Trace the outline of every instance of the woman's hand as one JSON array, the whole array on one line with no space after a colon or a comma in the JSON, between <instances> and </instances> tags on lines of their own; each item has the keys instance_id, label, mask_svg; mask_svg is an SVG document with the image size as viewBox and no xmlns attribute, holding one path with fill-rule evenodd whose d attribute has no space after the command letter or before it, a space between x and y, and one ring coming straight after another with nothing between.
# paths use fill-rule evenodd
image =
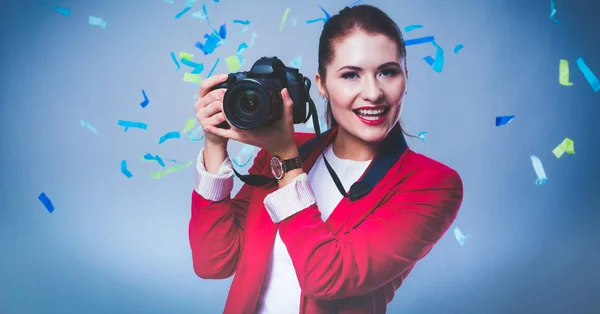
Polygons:
<instances>
[{"instance_id":1,"label":"woman's hand","mask_svg":"<svg viewBox=\"0 0 600 314\"><path fill-rule=\"evenodd\" d=\"M283 101L283 107L282 118L269 125L253 130L241 130L231 125L231 129L225 129L217 128L215 124L211 123L206 125L205 131L216 135L223 138L231 139L254 146L262 148L274 156L278 156L283 159L293 158L297 156L298 152L294 137L293 112L293 101L290 97L287 89L282 89L281 94Z\"/></svg>"},{"instance_id":2,"label":"woman's hand","mask_svg":"<svg viewBox=\"0 0 600 314\"><path fill-rule=\"evenodd\" d=\"M226 120L222 108L223 104L222 102L226 89L218 89L211 91L212 88L218 84L225 82L228 76L227 74L220 74L211 77L203 81L200 86L200 90L195 104L196 116L203 128L205 137L205 144L217 146L227 146L228 138L219 135L211 131L211 129L218 129L216 126Z\"/></svg>"}]
</instances>

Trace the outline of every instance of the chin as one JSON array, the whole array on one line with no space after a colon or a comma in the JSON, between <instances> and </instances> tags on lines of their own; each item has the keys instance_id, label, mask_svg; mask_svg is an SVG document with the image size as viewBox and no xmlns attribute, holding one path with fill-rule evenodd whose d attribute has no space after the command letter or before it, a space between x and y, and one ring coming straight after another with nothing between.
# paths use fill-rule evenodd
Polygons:
<instances>
[{"instance_id":1,"label":"chin","mask_svg":"<svg viewBox=\"0 0 600 314\"><path fill-rule=\"evenodd\" d=\"M365 127L363 124L354 129L354 135L362 140L362 141L370 143L375 143L383 141L391 128L383 125L378 127Z\"/></svg>"}]
</instances>

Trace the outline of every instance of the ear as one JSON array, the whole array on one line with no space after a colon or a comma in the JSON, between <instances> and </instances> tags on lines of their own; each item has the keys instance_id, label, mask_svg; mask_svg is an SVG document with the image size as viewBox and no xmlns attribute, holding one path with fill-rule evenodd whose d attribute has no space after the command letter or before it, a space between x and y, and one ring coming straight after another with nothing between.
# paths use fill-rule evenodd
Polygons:
<instances>
[{"instance_id":1,"label":"ear","mask_svg":"<svg viewBox=\"0 0 600 314\"><path fill-rule=\"evenodd\" d=\"M326 89L324 85L324 81L321 77L320 73L317 72L316 76L315 77L315 81L319 92L321 96L327 97Z\"/></svg>"}]
</instances>

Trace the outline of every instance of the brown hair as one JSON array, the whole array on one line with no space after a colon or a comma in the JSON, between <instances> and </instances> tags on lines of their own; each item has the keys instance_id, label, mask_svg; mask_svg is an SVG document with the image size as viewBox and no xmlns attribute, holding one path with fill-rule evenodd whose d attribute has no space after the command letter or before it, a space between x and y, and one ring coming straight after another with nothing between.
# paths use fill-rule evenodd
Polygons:
<instances>
[{"instance_id":1,"label":"brown hair","mask_svg":"<svg viewBox=\"0 0 600 314\"><path fill-rule=\"evenodd\" d=\"M346 7L337 14L330 17L324 25L319 41L318 64L318 71L323 80L325 80L326 74L326 66L332 62L334 54L334 44L355 31L363 31L370 34L381 34L386 36L392 40L397 44L399 54L402 58L406 59L406 46L401 32L396 23L384 12L378 8L370 5L358 5L351 7ZM326 111L325 117L329 128L332 128L338 125L333 116L330 102L327 98Z\"/></svg>"}]
</instances>

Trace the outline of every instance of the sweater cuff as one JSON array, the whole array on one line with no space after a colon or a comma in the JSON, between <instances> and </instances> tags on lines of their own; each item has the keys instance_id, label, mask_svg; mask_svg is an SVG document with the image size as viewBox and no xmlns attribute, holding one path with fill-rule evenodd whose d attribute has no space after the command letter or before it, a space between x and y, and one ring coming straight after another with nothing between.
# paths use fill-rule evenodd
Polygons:
<instances>
[{"instance_id":1,"label":"sweater cuff","mask_svg":"<svg viewBox=\"0 0 600 314\"><path fill-rule=\"evenodd\" d=\"M273 222L278 223L308 207L316 203L316 199L310 186L306 172L298 176L289 184L267 195L264 200L264 204Z\"/></svg>"},{"instance_id":2,"label":"sweater cuff","mask_svg":"<svg viewBox=\"0 0 600 314\"><path fill-rule=\"evenodd\" d=\"M226 157L219 169L217 174L213 174L206 171L203 161L203 154L204 148L202 148L197 158L196 167L195 186L194 190L201 196L206 199L211 201L218 202L228 197L233 189L234 182L233 175L233 167L229 156Z\"/></svg>"}]
</instances>

